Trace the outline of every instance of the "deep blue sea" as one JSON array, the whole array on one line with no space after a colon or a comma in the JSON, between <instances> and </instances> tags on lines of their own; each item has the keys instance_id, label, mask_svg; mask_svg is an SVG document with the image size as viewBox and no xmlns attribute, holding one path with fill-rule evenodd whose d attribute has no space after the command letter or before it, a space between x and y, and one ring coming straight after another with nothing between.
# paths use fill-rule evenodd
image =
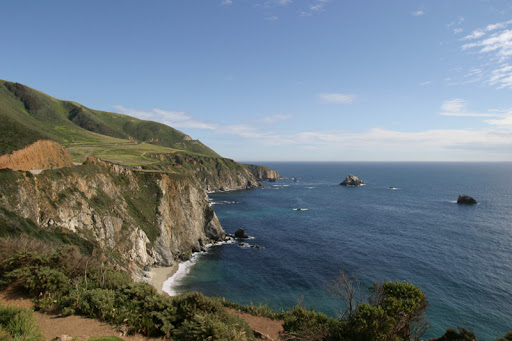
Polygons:
<instances>
[{"instance_id":1,"label":"deep blue sea","mask_svg":"<svg viewBox=\"0 0 512 341\"><path fill-rule=\"evenodd\" d=\"M291 308L300 300L307 306L332 316L339 312L341 303L332 298L325 289L325 282L335 278L341 267L348 273L356 273L365 287L372 283L390 280L405 280L418 286L427 294L429 305L427 313L431 326L425 337L441 336L448 327L460 326L474 330L479 340L491 340L512 329L512 163L283 163L259 163L279 171L283 177L297 177L297 182L283 178L274 183L264 182L267 188L261 189L211 194L215 210L226 232L234 233L240 226L253 238L246 242L263 247L258 249L231 244L211 247L208 253L197 256L187 275L175 281L173 289L178 292L197 290L209 296L218 295L242 304L265 303L276 308ZM367 184L361 187L343 187L338 185L349 174L355 174ZM459 193L475 197L480 205L468 206L455 204ZM307 208L307 211L294 211L293 208Z\"/></svg>"}]
</instances>

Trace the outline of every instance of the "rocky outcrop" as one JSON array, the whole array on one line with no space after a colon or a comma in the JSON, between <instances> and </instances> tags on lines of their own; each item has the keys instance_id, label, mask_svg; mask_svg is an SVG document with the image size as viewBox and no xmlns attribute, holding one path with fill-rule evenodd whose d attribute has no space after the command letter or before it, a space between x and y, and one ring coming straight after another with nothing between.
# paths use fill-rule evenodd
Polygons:
<instances>
[{"instance_id":1,"label":"rocky outcrop","mask_svg":"<svg viewBox=\"0 0 512 341\"><path fill-rule=\"evenodd\" d=\"M246 165L249 170L255 177L258 181L267 180L273 180L281 178L278 172L267 167L258 165Z\"/></svg>"},{"instance_id":2,"label":"rocky outcrop","mask_svg":"<svg viewBox=\"0 0 512 341\"><path fill-rule=\"evenodd\" d=\"M239 238L246 239L250 237L246 234L246 233L244 229L240 228L235 232L234 236L237 238Z\"/></svg>"},{"instance_id":3,"label":"rocky outcrop","mask_svg":"<svg viewBox=\"0 0 512 341\"><path fill-rule=\"evenodd\" d=\"M145 266L158 265L167 266L190 256L192 252L200 250L205 244L224 239L224 232L213 210L210 206L204 189L191 177L173 177L163 173L137 171L89 157L84 165L53 170L47 170L38 176L27 172L17 172L9 170L0 170L0 207L31 220L44 229L75 233L84 238L93 241L121 261L121 265L135 275Z\"/></svg>"},{"instance_id":4,"label":"rocky outcrop","mask_svg":"<svg viewBox=\"0 0 512 341\"><path fill-rule=\"evenodd\" d=\"M157 164L152 164L151 167L160 169L167 172L187 174L198 180L203 185L205 190L209 192L226 191L255 188L262 187L258 181L273 178L279 178L278 172L262 166L246 165L238 163L230 159L204 156L194 156L177 153L170 153L168 154L147 154L148 157L159 160Z\"/></svg>"},{"instance_id":5,"label":"rocky outcrop","mask_svg":"<svg viewBox=\"0 0 512 341\"><path fill-rule=\"evenodd\" d=\"M457 202L457 204L466 204L473 205L478 204L476 200L470 196L466 195L459 195Z\"/></svg>"},{"instance_id":6,"label":"rocky outcrop","mask_svg":"<svg viewBox=\"0 0 512 341\"><path fill-rule=\"evenodd\" d=\"M0 156L0 168L8 168L14 170L50 169L55 168L70 167L74 165L69 155L63 147L57 142L49 140L40 140L22 149L14 151L11 153Z\"/></svg>"},{"instance_id":7,"label":"rocky outcrop","mask_svg":"<svg viewBox=\"0 0 512 341\"><path fill-rule=\"evenodd\" d=\"M356 176L352 174L349 174L344 181L339 184L342 186L359 186L364 185L364 182L361 180Z\"/></svg>"}]
</instances>

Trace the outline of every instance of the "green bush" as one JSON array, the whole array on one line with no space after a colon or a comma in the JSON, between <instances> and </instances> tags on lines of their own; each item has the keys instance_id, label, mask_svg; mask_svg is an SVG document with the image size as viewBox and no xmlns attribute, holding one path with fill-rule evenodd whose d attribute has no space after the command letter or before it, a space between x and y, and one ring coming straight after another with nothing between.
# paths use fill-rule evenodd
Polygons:
<instances>
[{"instance_id":1,"label":"green bush","mask_svg":"<svg viewBox=\"0 0 512 341\"><path fill-rule=\"evenodd\" d=\"M238 304L234 302L228 301L225 298L219 297L216 298L226 307L230 308L256 316L264 317L269 318L273 320L277 320L278 319L282 320L286 317L286 312L281 308L280 312L275 311L273 308L265 304L261 304L255 305L251 303L250 305L244 305Z\"/></svg>"},{"instance_id":2,"label":"green bush","mask_svg":"<svg viewBox=\"0 0 512 341\"><path fill-rule=\"evenodd\" d=\"M495 340L497 341L512 341L512 330L511 330L507 332L503 338L499 338Z\"/></svg>"},{"instance_id":3,"label":"green bush","mask_svg":"<svg viewBox=\"0 0 512 341\"><path fill-rule=\"evenodd\" d=\"M5 307L0 304L0 340L11 341L9 340L39 341L44 339L44 335L40 332L39 327L33 318L33 314L30 310L17 307Z\"/></svg>"},{"instance_id":4,"label":"green bush","mask_svg":"<svg viewBox=\"0 0 512 341\"><path fill-rule=\"evenodd\" d=\"M376 283L370 290L373 296L368 303L363 303L358 305L355 311L348 319L341 329L341 333L342 337L352 340L418 340L428 327L424 314L424 311L428 304L425 294L417 287L409 283L397 281L393 282Z\"/></svg>"},{"instance_id":5,"label":"green bush","mask_svg":"<svg viewBox=\"0 0 512 341\"><path fill-rule=\"evenodd\" d=\"M436 339L438 340L447 341L472 341L476 339L475 335L474 333L463 328L459 327L458 331L452 328L447 328L444 335Z\"/></svg>"},{"instance_id":6,"label":"green bush","mask_svg":"<svg viewBox=\"0 0 512 341\"><path fill-rule=\"evenodd\" d=\"M313 310L307 310L303 307L299 306L295 306L293 310L285 314L283 327L288 338L292 339L307 340L336 340L339 328L340 328L340 322L321 313L316 312Z\"/></svg>"},{"instance_id":7,"label":"green bush","mask_svg":"<svg viewBox=\"0 0 512 341\"><path fill-rule=\"evenodd\" d=\"M19 283L17 285L32 294L59 293L63 293L68 290L69 282L68 277L58 270L53 269L46 266L39 267L25 267L11 271L5 276L13 282Z\"/></svg>"}]
</instances>

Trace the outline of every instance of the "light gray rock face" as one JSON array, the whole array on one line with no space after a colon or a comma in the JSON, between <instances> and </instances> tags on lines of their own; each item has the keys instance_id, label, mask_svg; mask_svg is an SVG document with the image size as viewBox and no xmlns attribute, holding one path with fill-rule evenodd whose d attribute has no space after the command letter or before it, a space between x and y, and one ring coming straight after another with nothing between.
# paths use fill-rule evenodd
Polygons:
<instances>
[{"instance_id":1,"label":"light gray rock face","mask_svg":"<svg viewBox=\"0 0 512 341\"><path fill-rule=\"evenodd\" d=\"M4 176L0 178L0 207L35 222L41 228L51 231L55 230L77 235L96 244L102 249L118 254L122 261L120 265L135 276L146 266L158 265L169 266L197 251L207 244L224 239L224 232L203 188L197 181L187 177L176 178L164 173L141 172L90 157L84 165L56 170L47 170L38 176L29 173L4 170Z\"/></svg>"},{"instance_id":2,"label":"light gray rock face","mask_svg":"<svg viewBox=\"0 0 512 341\"><path fill-rule=\"evenodd\" d=\"M344 181L339 184L342 186L360 186L366 184L356 176L352 174L349 174Z\"/></svg>"}]
</instances>

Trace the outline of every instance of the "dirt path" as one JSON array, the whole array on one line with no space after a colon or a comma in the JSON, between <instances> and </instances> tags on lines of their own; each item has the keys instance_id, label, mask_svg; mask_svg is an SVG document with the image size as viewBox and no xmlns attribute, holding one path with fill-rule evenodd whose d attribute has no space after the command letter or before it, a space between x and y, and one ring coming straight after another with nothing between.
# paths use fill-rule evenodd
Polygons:
<instances>
[{"instance_id":1,"label":"dirt path","mask_svg":"<svg viewBox=\"0 0 512 341\"><path fill-rule=\"evenodd\" d=\"M283 330L283 321L273 320L268 318L255 316L232 309L227 309L232 313L237 315L243 319L248 322L252 329L255 333L256 337L260 337L265 340L275 341L279 339L279 335Z\"/></svg>"},{"instance_id":2,"label":"dirt path","mask_svg":"<svg viewBox=\"0 0 512 341\"><path fill-rule=\"evenodd\" d=\"M74 338L85 339L89 337L112 336L116 336L128 341L159 340L164 339L148 338L141 335L123 336L117 327L112 326L94 319L91 319L79 316L74 316L60 317L56 315L45 314L35 311L34 314L35 321L39 324L41 332L45 334L47 341L52 340L63 335L67 335ZM2 291L0 294L0 303L7 306L16 306L29 309L33 309L33 305L32 301L17 294L11 291Z\"/></svg>"},{"instance_id":3,"label":"dirt path","mask_svg":"<svg viewBox=\"0 0 512 341\"><path fill-rule=\"evenodd\" d=\"M42 331L45 335L47 341L52 340L63 335L67 335L79 339L86 339L89 337L112 336L116 336L128 341L156 341L165 340L162 338L148 338L138 334L130 336L124 336L118 328L97 320L78 316L73 316L61 317L35 311L34 316ZM267 318L254 316L231 309L227 310L247 321L255 333L256 337L265 340L275 341L279 340L279 333L284 330L282 321L275 321ZM16 306L29 309L33 309L33 302L15 292L9 291L0 291L0 303L7 306Z\"/></svg>"}]
</instances>

